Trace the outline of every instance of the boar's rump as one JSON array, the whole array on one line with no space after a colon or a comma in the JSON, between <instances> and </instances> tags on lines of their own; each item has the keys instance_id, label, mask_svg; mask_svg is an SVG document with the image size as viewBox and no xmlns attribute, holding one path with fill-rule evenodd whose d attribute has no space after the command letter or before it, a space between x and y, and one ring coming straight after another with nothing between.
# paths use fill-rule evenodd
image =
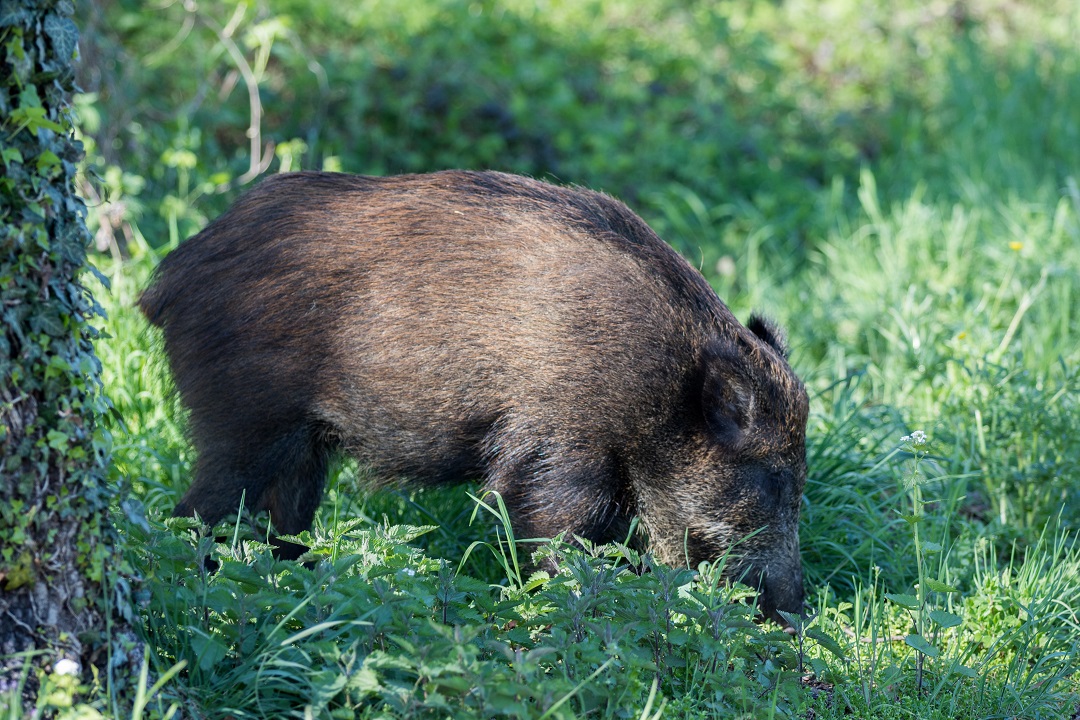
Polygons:
<instances>
[{"instance_id":1,"label":"boar's rump","mask_svg":"<svg viewBox=\"0 0 1080 720\"><path fill-rule=\"evenodd\" d=\"M799 611L803 598L797 522L805 476L806 391L788 365L778 330L758 317L742 327L702 277L622 203L600 193L494 172L451 171L383 178L304 172L268 178L162 261L139 303L144 315L163 331L164 345L197 453L192 486L175 510L216 522L237 511L244 493L248 507L268 511L277 532L293 534L310 527L333 454L353 455L382 481L430 485L475 478L503 495L518 537L552 536L565 531L599 542L625 538L632 516L639 516L659 560L693 566L735 547L727 573L759 588L762 611Z\"/></svg>"}]
</instances>

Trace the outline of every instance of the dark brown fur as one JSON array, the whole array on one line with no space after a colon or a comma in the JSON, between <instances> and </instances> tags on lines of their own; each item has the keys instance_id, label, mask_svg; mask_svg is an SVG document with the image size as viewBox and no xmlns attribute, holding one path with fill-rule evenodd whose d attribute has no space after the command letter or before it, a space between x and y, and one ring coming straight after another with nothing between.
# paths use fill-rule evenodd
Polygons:
<instances>
[{"instance_id":1,"label":"dark brown fur","mask_svg":"<svg viewBox=\"0 0 1080 720\"><path fill-rule=\"evenodd\" d=\"M624 538L632 515L640 516L658 558L674 564L716 558L743 536L762 530L737 547L729 571L761 586L763 610L800 610L803 597L797 528L805 471L806 392L786 362L779 333L759 318L742 327L701 276L624 205L604 195L499 173L453 171L424 175L376 178L324 173L296 173L269 178L163 261L139 305L152 324L159 325L198 453L193 485L175 511L215 522L236 511L243 493L254 510L268 510L278 532L295 533L310 527L332 454L343 451L371 468L380 479L435 484L477 478L504 495L519 537L552 536L564 530L599 542Z\"/></svg>"}]
</instances>

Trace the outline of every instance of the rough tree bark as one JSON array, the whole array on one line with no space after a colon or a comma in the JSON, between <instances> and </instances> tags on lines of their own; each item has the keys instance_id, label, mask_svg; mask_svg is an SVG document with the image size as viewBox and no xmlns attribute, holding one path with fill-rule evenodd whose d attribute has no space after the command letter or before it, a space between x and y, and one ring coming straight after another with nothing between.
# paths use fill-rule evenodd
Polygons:
<instances>
[{"instance_id":1,"label":"rough tree bark","mask_svg":"<svg viewBox=\"0 0 1080 720\"><path fill-rule=\"evenodd\" d=\"M97 333L87 322L101 312L80 280L90 237L85 225L85 207L74 191L74 181L83 146L73 138L69 102L74 86L72 65L77 55L77 36L71 0L3 0L0 4L0 420L0 707L20 693L28 717L43 680L67 673L89 680L91 664L107 671L98 675L106 679L124 652L109 644L127 635L121 612L127 592L117 538L107 515L112 493L106 478L106 446L95 423L105 409L92 342Z\"/></svg>"}]
</instances>

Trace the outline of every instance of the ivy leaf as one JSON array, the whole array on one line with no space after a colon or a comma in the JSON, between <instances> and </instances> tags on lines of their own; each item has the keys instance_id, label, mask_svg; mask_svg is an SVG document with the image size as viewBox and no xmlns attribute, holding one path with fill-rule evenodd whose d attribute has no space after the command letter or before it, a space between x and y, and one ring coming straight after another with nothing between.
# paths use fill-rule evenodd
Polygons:
<instances>
[{"instance_id":1,"label":"ivy leaf","mask_svg":"<svg viewBox=\"0 0 1080 720\"><path fill-rule=\"evenodd\" d=\"M26 129L35 132L41 128L49 129L58 132L62 132L63 128L60 124L48 119L44 107L23 106L12 110L11 115L11 119L16 125L16 133Z\"/></svg>"},{"instance_id":2,"label":"ivy leaf","mask_svg":"<svg viewBox=\"0 0 1080 720\"><path fill-rule=\"evenodd\" d=\"M56 55L60 60L65 62L73 59L77 48L78 38L77 27L71 18L61 16L54 13L46 16L44 22L44 30L54 46Z\"/></svg>"},{"instance_id":3,"label":"ivy leaf","mask_svg":"<svg viewBox=\"0 0 1080 720\"><path fill-rule=\"evenodd\" d=\"M0 6L0 28L4 28L14 26L24 26L29 24L31 18L30 11L16 3L5 3Z\"/></svg>"},{"instance_id":4,"label":"ivy leaf","mask_svg":"<svg viewBox=\"0 0 1080 720\"><path fill-rule=\"evenodd\" d=\"M63 453L66 449L69 442L69 438L66 434L54 429L50 429L46 435L48 446L58 452Z\"/></svg>"},{"instance_id":5,"label":"ivy leaf","mask_svg":"<svg viewBox=\"0 0 1080 720\"><path fill-rule=\"evenodd\" d=\"M65 334L65 329L61 320L55 312L44 313L44 311L38 311L42 313L39 316L30 318L31 329L37 333L43 333L54 338L62 338ZM51 312L54 308L48 308Z\"/></svg>"},{"instance_id":6,"label":"ivy leaf","mask_svg":"<svg viewBox=\"0 0 1080 720\"><path fill-rule=\"evenodd\" d=\"M61 160L55 153L50 150L45 150L38 156L36 164L38 172L44 174L52 175L53 171L61 165Z\"/></svg>"},{"instance_id":7,"label":"ivy leaf","mask_svg":"<svg viewBox=\"0 0 1080 720\"><path fill-rule=\"evenodd\" d=\"M4 148L0 154L0 155L6 168L13 162L23 163L23 156L21 152L18 148L11 147L9 148Z\"/></svg>"}]
</instances>

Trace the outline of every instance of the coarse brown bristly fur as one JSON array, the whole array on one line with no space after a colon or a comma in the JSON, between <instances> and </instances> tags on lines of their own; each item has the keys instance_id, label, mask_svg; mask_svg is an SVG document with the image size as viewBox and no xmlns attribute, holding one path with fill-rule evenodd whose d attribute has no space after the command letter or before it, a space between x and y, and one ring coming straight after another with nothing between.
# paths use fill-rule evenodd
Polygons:
<instances>
[{"instance_id":1,"label":"coarse brown bristly fur","mask_svg":"<svg viewBox=\"0 0 1080 720\"><path fill-rule=\"evenodd\" d=\"M634 515L640 516L654 553L667 563L695 563L717 557L741 539L728 571L761 587L763 610L799 610L803 597L797 528L805 471L806 391L787 363L779 330L758 317L741 326L701 275L623 204L603 194L495 172L451 171L381 178L309 172L271 176L163 260L139 303L146 317L161 330L197 452L194 481L175 513L199 515L213 523L236 511L243 493L254 510L268 510L277 532L296 533L310 526L333 454L353 455L382 481L431 485L477 478L504 496L519 537L552 536L564 530L595 541L622 540Z\"/></svg>"}]
</instances>

